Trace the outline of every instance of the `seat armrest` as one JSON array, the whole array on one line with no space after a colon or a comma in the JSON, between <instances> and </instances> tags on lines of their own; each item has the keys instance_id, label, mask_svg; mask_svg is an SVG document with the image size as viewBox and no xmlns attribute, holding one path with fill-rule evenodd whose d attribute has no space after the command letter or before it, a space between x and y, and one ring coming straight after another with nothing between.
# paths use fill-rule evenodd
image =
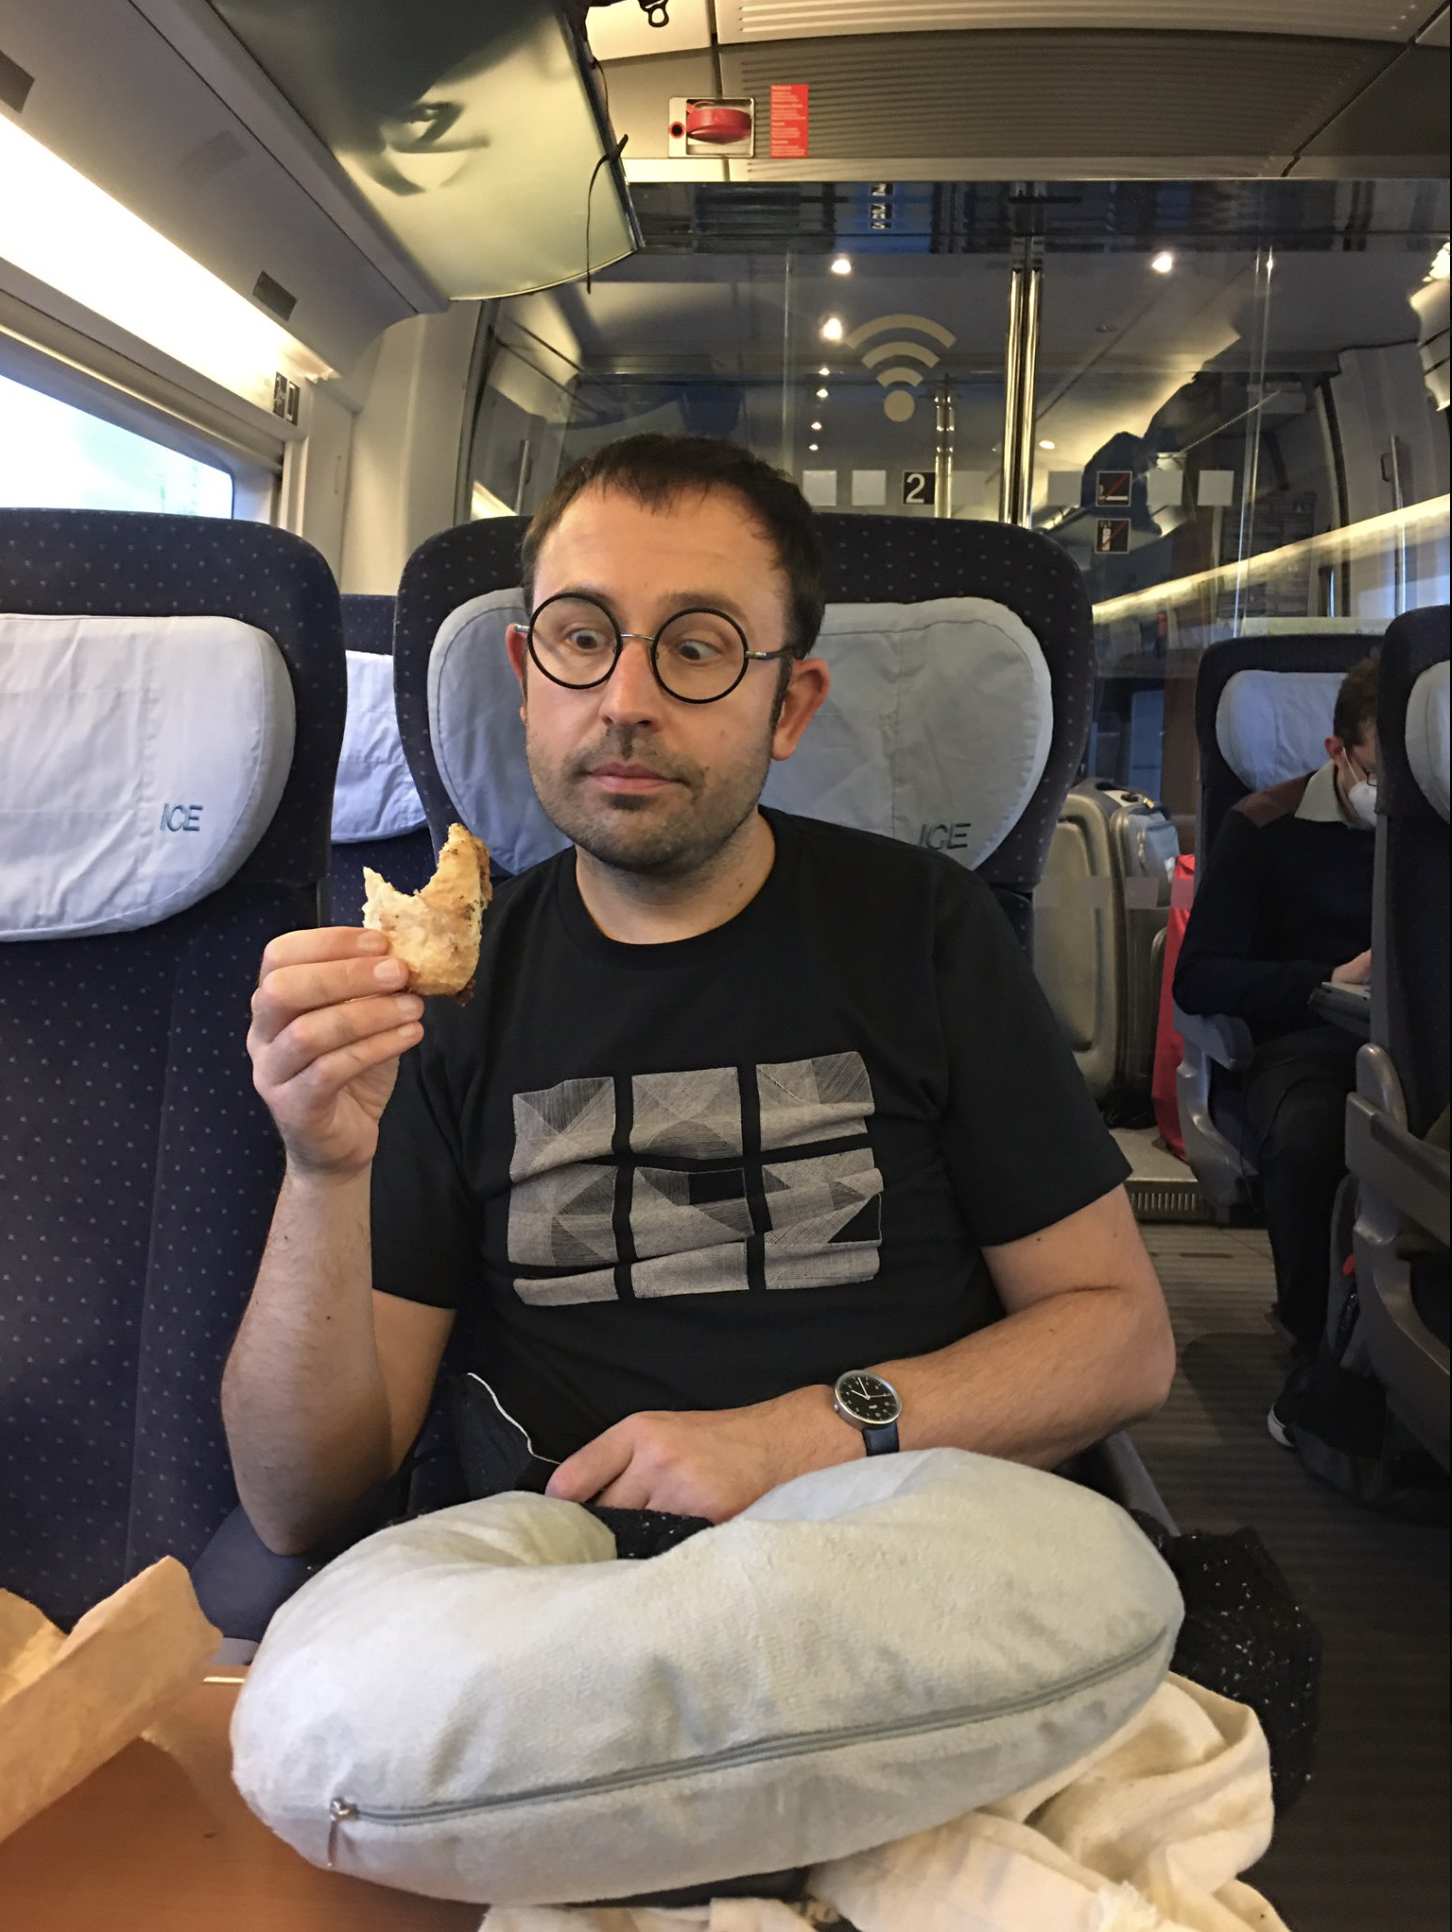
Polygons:
<instances>
[{"instance_id":1,"label":"seat armrest","mask_svg":"<svg viewBox=\"0 0 1452 1932\"><path fill-rule=\"evenodd\" d=\"M1449 1176L1452 1166L1446 1151L1427 1144L1358 1093L1348 1097L1346 1150L1349 1169L1362 1183L1384 1196L1399 1214L1445 1246L1449 1246Z\"/></svg>"},{"instance_id":2,"label":"seat armrest","mask_svg":"<svg viewBox=\"0 0 1452 1932\"><path fill-rule=\"evenodd\" d=\"M1198 1016L1184 1013L1176 1004L1172 1008L1174 1025L1186 1043L1194 1046L1217 1064L1230 1071L1237 1071L1249 1065L1254 1055L1254 1044L1248 1025L1243 1020L1229 1015Z\"/></svg>"}]
</instances>

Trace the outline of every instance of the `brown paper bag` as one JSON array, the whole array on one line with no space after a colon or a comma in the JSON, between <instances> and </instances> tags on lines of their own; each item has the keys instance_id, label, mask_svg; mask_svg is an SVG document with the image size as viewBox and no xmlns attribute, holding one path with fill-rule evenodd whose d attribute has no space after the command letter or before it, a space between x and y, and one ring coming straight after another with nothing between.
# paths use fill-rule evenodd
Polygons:
<instances>
[{"instance_id":1,"label":"brown paper bag","mask_svg":"<svg viewBox=\"0 0 1452 1932\"><path fill-rule=\"evenodd\" d=\"M183 1565L167 1556L86 1613L67 1637L25 1600L0 1589L0 1840L77 1784L143 1731L168 1704L195 1683L222 1638L202 1614Z\"/></svg>"}]
</instances>

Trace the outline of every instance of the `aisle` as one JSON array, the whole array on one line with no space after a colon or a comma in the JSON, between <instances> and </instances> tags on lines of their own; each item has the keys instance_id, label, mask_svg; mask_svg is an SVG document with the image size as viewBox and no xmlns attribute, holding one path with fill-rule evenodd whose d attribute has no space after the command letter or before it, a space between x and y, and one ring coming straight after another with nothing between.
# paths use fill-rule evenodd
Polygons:
<instances>
[{"instance_id":1,"label":"aisle","mask_svg":"<svg viewBox=\"0 0 1452 1932\"><path fill-rule=\"evenodd\" d=\"M1256 1527L1325 1635L1321 1751L1315 1781L1279 1828L1276 1844L1252 1878L1279 1906L1294 1932L1445 1932L1449 1921L1449 1802L1448 1533L1409 1527L1368 1513L1307 1477L1295 1457L1269 1440L1263 1418L1284 1373L1280 1349L1264 1317L1273 1289L1268 1247L1262 1232L1204 1226L1148 1226L1144 1231L1167 1293L1181 1353L1180 1370L1166 1408L1133 1436L1169 1507L1183 1528Z\"/></svg>"}]
</instances>

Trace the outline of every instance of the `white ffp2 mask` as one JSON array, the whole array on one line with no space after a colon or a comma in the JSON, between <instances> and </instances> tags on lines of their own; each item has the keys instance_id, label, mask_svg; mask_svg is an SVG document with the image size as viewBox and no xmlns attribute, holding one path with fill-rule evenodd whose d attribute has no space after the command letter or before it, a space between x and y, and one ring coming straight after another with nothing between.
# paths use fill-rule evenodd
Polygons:
<instances>
[{"instance_id":1,"label":"white ffp2 mask","mask_svg":"<svg viewBox=\"0 0 1452 1932\"><path fill-rule=\"evenodd\" d=\"M1370 829L1375 827L1378 790L1375 782L1363 779L1352 785L1347 792L1347 802L1352 813L1363 827Z\"/></svg>"}]
</instances>

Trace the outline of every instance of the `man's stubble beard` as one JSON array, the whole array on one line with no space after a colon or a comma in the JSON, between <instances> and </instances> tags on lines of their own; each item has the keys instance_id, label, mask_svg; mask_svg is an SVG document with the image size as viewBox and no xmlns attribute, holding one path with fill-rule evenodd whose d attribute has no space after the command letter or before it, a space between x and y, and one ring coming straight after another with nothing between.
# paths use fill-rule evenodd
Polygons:
<instances>
[{"instance_id":1,"label":"man's stubble beard","mask_svg":"<svg viewBox=\"0 0 1452 1932\"><path fill-rule=\"evenodd\" d=\"M708 869L754 814L770 767L770 750L778 706L755 760L735 781L711 788L697 769L661 769L682 788L666 795L671 807L654 825L645 818L663 802L661 794L619 794L587 799L585 769L613 759L657 766L631 730L610 734L584 757L569 760L564 770L546 770L538 758L526 717L526 753L529 772L542 810L561 833L603 867L641 878L679 880Z\"/></svg>"}]
</instances>

